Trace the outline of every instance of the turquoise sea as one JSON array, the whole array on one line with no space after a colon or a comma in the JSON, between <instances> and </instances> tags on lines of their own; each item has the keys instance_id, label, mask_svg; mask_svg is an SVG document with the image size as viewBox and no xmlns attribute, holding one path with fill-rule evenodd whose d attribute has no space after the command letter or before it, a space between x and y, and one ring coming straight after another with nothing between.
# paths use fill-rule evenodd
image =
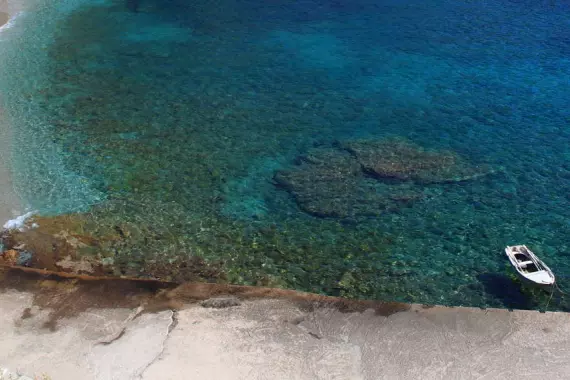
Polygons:
<instances>
[{"instance_id":1,"label":"turquoise sea","mask_svg":"<svg viewBox=\"0 0 570 380\"><path fill-rule=\"evenodd\" d=\"M300 1L172 0L33 0L11 28L0 31L0 79L2 102L13 128L15 182L26 205L44 215L81 213L92 218L92 230L113 226L125 239L97 253L112 261L122 275L153 276L152 267L160 264L182 278L192 257L200 257L213 268L198 271L204 280L277 286L346 297L488 307L541 308L549 295L529 293L513 281L503 249L506 245L527 244L556 272L561 289L570 289L570 58L570 5L560 0L304 0ZM570 304L558 294L549 308L568 309Z\"/></svg>"}]
</instances>

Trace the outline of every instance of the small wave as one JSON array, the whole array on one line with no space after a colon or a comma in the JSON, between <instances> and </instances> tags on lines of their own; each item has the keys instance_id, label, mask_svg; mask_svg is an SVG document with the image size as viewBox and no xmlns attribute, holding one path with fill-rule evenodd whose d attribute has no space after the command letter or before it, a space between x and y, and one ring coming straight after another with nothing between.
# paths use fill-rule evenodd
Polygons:
<instances>
[{"instance_id":1,"label":"small wave","mask_svg":"<svg viewBox=\"0 0 570 380\"><path fill-rule=\"evenodd\" d=\"M14 25L17 20L24 12L18 12L10 17L8 21L5 24L1 25L0 26L0 32L1 32L14 26Z\"/></svg>"},{"instance_id":2,"label":"small wave","mask_svg":"<svg viewBox=\"0 0 570 380\"><path fill-rule=\"evenodd\" d=\"M31 211L12 219L7 221L2 227L6 230L16 230L14 229L22 230L24 227L25 221L36 213L36 211Z\"/></svg>"}]
</instances>

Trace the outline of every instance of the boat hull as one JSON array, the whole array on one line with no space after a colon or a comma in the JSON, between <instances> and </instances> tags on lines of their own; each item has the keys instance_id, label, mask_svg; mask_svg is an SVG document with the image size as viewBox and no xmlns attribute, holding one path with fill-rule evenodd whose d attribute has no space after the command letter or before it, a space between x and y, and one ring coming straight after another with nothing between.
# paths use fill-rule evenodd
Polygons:
<instances>
[{"instance_id":1,"label":"boat hull","mask_svg":"<svg viewBox=\"0 0 570 380\"><path fill-rule=\"evenodd\" d=\"M547 289L553 287L555 282L555 277L550 268L529 249L524 245L520 245L516 246L509 246L505 248L505 252L512 266L515 270L519 279L525 284L530 286Z\"/></svg>"},{"instance_id":2,"label":"boat hull","mask_svg":"<svg viewBox=\"0 0 570 380\"><path fill-rule=\"evenodd\" d=\"M548 290L554 287L554 283L538 283L527 278L515 269L516 275L517 273L517 277L521 282L522 284L529 287L542 289L544 290Z\"/></svg>"}]
</instances>

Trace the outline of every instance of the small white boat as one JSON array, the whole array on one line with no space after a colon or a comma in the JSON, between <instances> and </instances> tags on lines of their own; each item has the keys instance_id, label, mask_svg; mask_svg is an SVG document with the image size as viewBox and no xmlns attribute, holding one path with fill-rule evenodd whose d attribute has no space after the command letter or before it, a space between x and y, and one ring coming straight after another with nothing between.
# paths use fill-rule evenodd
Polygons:
<instances>
[{"instance_id":1,"label":"small white boat","mask_svg":"<svg viewBox=\"0 0 570 380\"><path fill-rule=\"evenodd\" d=\"M505 251L511 263L521 278L526 281L539 286L546 287L552 286L555 282L555 276L549 267L545 264L529 249L524 245L517 245L515 246L506 246Z\"/></svg>"}]
</instances>

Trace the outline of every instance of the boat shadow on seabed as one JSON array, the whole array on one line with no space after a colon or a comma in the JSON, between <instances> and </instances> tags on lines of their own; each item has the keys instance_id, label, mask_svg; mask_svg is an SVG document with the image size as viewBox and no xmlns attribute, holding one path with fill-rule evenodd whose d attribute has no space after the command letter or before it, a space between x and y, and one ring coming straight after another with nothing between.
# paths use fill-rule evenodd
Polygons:
<instances>
[{"instance_id":1,"label":"boat shadow on seabed","mask_svg":"<svg viewBox=\"0 0 570 380\"><path fill-rule=\"evenodd\" d=\"M557 310L569 312L570 306L565 298L566 292L561 290L557 285L550 288L540 288L531 286L524 283L518 278L509 265L505 274L489 273L483 273L476 277L483 286L485 291L490 297L494 298L510 310L518 309L529 310L538 310L542 312ZM564 280L559 276L558 281Z\"/></svg>"}]
</instances>

